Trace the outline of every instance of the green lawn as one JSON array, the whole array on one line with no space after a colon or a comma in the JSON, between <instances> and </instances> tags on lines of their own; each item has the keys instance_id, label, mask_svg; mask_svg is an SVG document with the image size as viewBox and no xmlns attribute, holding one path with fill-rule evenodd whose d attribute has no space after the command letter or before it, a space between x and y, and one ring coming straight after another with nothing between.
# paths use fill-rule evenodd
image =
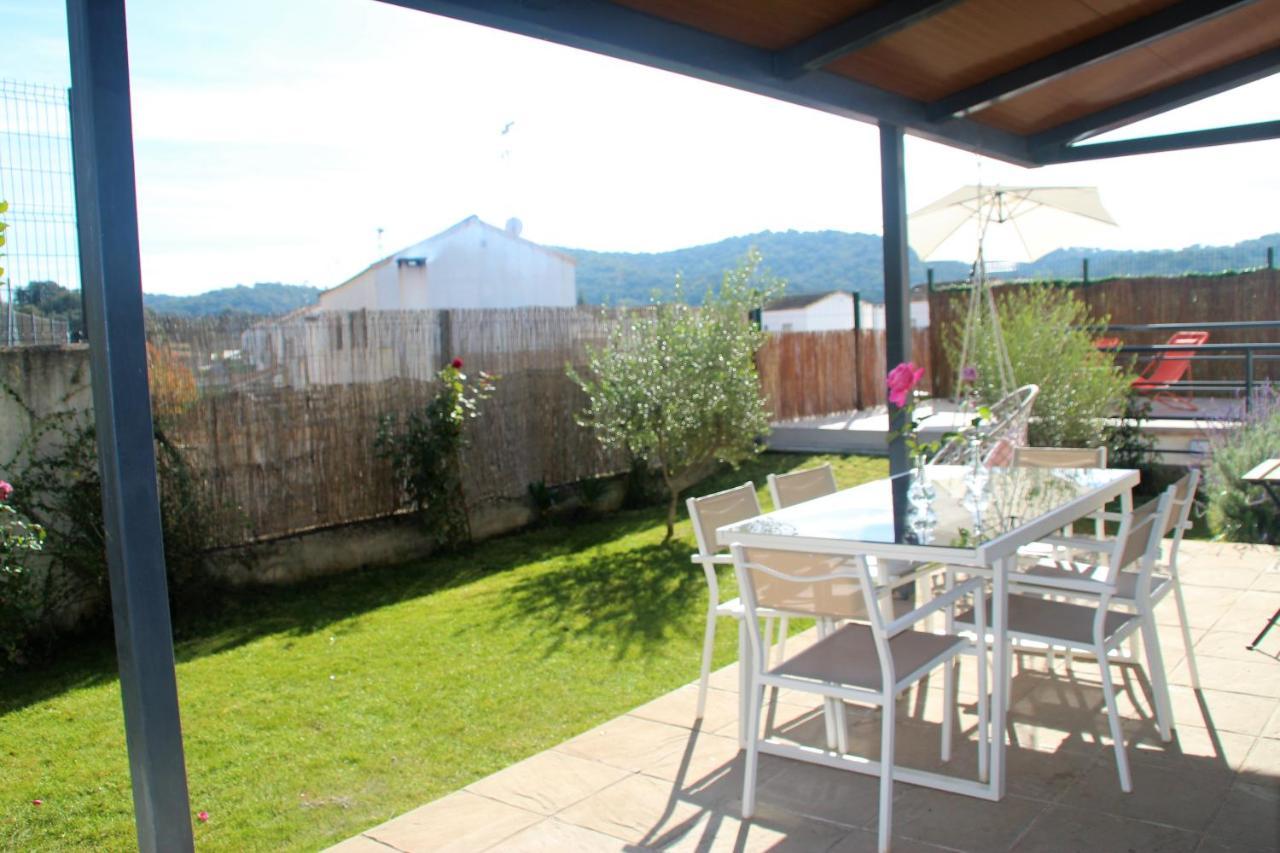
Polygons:
<instances>
[{"instance_id":1,"label":"green lawn","mask_svg":"<svg viewBox=\"0 0 1280 853\"><path fill-rule=\"evenodd\" d=\"M257 590L185 620L177 645L179 683L192 811L209 811L209 822L195 827L197 845L204 850L315 849L349 836L548 747L696 678L707 592L701 570L687 560L694 541L686 518L677 529L678 541L664 547L662 509L620 512L600 520L546 527L482 543L468 554L366 570L281 590ZM105 638L66 650L56 663L34 671L0 676L0 850L128 849L134 845L131 798L113 650ZM726 472L691 490L701 494L751 479L763 487L765 475L832 460L842 486L886 475L885 460L767 454L735 472ZM717 666L733 659L735 631L718 632ZM721 588L734 595L731 571L725 570Z\"/></svg>"}]
</instances>

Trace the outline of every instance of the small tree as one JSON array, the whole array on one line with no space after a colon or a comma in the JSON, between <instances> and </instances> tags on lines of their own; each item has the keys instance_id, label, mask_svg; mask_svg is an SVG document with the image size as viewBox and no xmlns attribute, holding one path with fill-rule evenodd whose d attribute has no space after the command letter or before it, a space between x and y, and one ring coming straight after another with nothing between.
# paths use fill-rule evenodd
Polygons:
<instances>
[{"instance_id":1,"label":"small tree","mask_svg":"<svg viewBox=\"0 0 1280 853\"><path fill-rule=\"evenodd\" d=\"M709 291L700 309L684 303L682 282L677 277L675 301L655 305L645 311L624 315L604 349L588 349L588 363L584 376L569 367L568 374L590 398L587 408L579 414L579 423L593 429L606 447L620 448L658 468L668 494L666 542L672 539L680 489L688 485L687 478L707 462L720 461L735 464L761 450L758 439L769 431L769 420L753 357L765 338L750 314L779 293L784 283L759 273L760 257L753 249L736 269L726 272L718 289Z\"/></svg>"},{"instance_id":2,"label":"small tree","mask_svg":"<svg viewBox=\"0 0 1280 853\"><path fill-rule=\"evenodd\" d=\"M1115 366L1111 354L1098 351L1092 334L1084 327L1106 323L1106 318L1092 318L1086 305L1069 291L1045 285L1030 285L1017 288L999 301L999 318L1017 385L1033 383L1040 387L1029 427L1029 442L1038 446L1094 447L1108 442L1102 419L1119 417L1124 413L1131 377ZM985 313L980 316L976 350L970 353L970 364L956 366L976 368L976 389L984 401L992 403L1001 397L994 332ZM957 323L945 345L953 365L960 357L962 328Z\"/></svg>"}]
</instances>

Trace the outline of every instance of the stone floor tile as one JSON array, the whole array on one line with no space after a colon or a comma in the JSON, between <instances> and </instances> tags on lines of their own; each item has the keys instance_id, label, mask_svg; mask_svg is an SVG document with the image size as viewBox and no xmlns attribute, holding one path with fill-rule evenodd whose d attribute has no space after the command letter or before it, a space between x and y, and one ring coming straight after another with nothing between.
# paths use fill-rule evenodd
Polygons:
<instances>
[{"instance_id":1,"label":"stone floor tile","mask_svg":"<svg viewBox=\"0 0 1280 853\"><path fill-rule=\"evenodd\" d=\"M1180 556L1180 562L1232 567L1256 568L1262 571L1274 565L1277 559L1277 549L1273 546L1264 546L1203 540L1184 539Z\"/></svg>"},{"instance_id":2,"label":"stone floor tile","mask_svg":"<svg viewBox=\"0 0 1280 853\"><path fill-rule=\"evenodd\" d=\"M638 774L629 776L600 792L558 814L559 820L611 836L630 843L652 848L674 843L696 829L704 814L716 811L714 807L689 800L671 782Z\"/></svg>"},{"instance_id":3,"label":"stone floor tile","mask_svg":"<svg viewBox=\"0 0 1280 853\"><path fill-rule=\"evenodd\" d=\"M1270 796L1253 785L1237 783L1229 792L1215 819L1206 831L1206 838L1230 846L1274 851L1280 848L1280 799Z\"/></svg>"},{"instance_id":4,"label":"stone floor tile","mask_svg":"<svg viewBox=\"0 0 1280 853\"><path fill-rule=\"evenodd\" d=\"M1242 595L1215 626L1252 634L1256 634L1280 608L1280 592L1272 592L1253 589Z\"/></svg>"},{"instance_id":5,"label":"stone floor tile","mask_svg":"<svg viewBox=\"0 0 1280 853\"><path fill-rule=\"evenodd\" d=\"M1220 628L1209 632L1196 643L1196 650L1198 654L1209 656L1250 662L1260 660L1280 661L1280 628L1272 630L1255 649L1246 648L1256 637L1263 623L1259 622L1255 625L1251 623L1239 626L1239 630L1225 630Z\"/></svg>"},{"instance_id":6,"label":"stone floor tile","mask_svg":"<svg viewBox=\"0 0 1280 853\"><path fill-rule=\"evenodd\" d=\"M1180 554L1179 565L1179 578L1183 586L1206 586L1246 590L1253 587L1263 570L1254 564L1244 565L1234 562L1218 562L1211 559L1186 559Z\"/></svg>"},{"instance_id":7,"label":"stone floor tile","mask_svg":"<svg viewBox=\"0 0 1280 853\"><path fill-rule=\"evenodd\" d=\"M852 830L831 849L827 853L876 853L878 849L878 835L875 829L869 830ZM942 853L956 849L926 843L894 834L891 839L891 846L894 853Z\"/></svg>"},{"instance_id":8,"label":"stone floor tile","mask_svg":"<svg viewBox=\"0 0 1280 853\"><path fill-rule=\"evenodd\" d=\"M1186 686L1172 685L1170 689L1174 721L1176 726L1193 726L1250 735L1262 734L1272 713L1280 708L1280 699L1204 689L1198 691Z\"/></svg>"},{"instance_id":9,"label":"stone floor tile","mask_svg":"<svg viewBox=\"0 0 1280 853\"><path fill-rule=\"evenodd\" d=\"M1235 660L1204 655L1197 655L1197 665L1202 688L1276 698L1280 698L1280 664L1260 653L1257 660ZM1172 684L1191 686L1186 660L1171 671L1169 678Z\"/></svg>"},{"instance_id":10,"label":"stone floor tile","mask_svg":"<svg viewBox=\"0 0 1280 853\"><path fill-rule=\"evenodd\" d=\"M736 696L738 689L738 682L739 676L737 663L735 662L711 673L709 677L709 685L713 688L732 693Z\"/></svg>"},{"instance_id":11,"label":"stone floor tile","mask_svg":"<svg viewBox=\"0 0 1280 853\"><path fill-rule=\"evenodd\" d=\"M630 711L630 715L658 722L689 728L695 726L698 694L696 683L678 689ZM738 698L736 692L731 693L723 690L708 689L704 714L701 726L702 731L714 731L738 720Z\"/></svg>"},{"instance_id":12,"label":"stone floor tile","mask_svg":"<svg viewBox=\"0 0 1280 853\"><path fill-rule=\"evenodd\" d=\"M346 840L326 849L323 853L393 853L398 849L372 839L364 835L360 835Z\"/></svg>"},{"instance_id":13,"label":"stone floor tile","mask_svg":"<svg viewBox=\"0 0 1280 853\"><path fill-rule=\"evenodd\" d=\"M1006 776L1008 793L1029 799L1055 801L1098 760L1097 754L1071 751L1050 752L1009 746L1006 750ZM977 752L966 749L956 752L949 764L943 766L946 772L964 778L977 778Z\"/></svg>"},{"instance_id":14,"label":"stone floor tile","mask_svg":"<svg viewBox=\"0 0 1280 853\"><path fill-rule=\"evenodd\" d=\"M478 781L467 787L468 791L543 815L551 815L618 781L630 771L550 749Z\"/></svg>"},{"instance_id":15,"label":"stone floor tile","mask_svg":"<svg viewBox=\"0 0 1280 853\"><path fill-rule=\"evenodd\" d=\"M749 822L740 818L740 801L734 801L723 810L709 811L700 815L697 824L667 844L657 845L662 850L707 852L720 851L739 853L754 853L758 851L809 853L828 850L849 832L848 828L808 818L759 803L756 814Z\"/></svg>"},{"instance_id":16,"label":"stone floor tile","mask_svg":"<svg viewBox=\"0 0 1280 853\"><path fill-rule=\"evenodd\" d=\"M553 818L548 818L503 841L499 847L505 853L607 853L611 851L625 851L633 849L623 840Z\"/></svg>"},{"instance_id":17,"label":"stone floor tile","mask_svg":"<svg viewBox=\"0 0 1280 853\"><path fill-rule=\"evenodd\" d=\"M1276 565L1260 573L1250 589L1255 590L1270 592L1280 592L1280 560Z\"/></svg>"},{"instance_id":18,"label":"stone floor tile","mask_svg":"<svg viewBox=\"0 0 1280 853\"><path fill-rule=\"evenodd\" d=\"M1280 705L1271 716L1269 720L1264 727L1261 734L1264 737L1275 739L1280 739Z\"/></svg>"},{"instance_id":19,"label":"stone floor tile","mask_svg":"<svg viewBox=\"0 0 1280 853\"><path fill-rule=\"evenodd\" d=\"M1235 844L1230 844L1205 835L1194 853L1275 853L1274 848L1266 848L1258 846Z\"/></svg>"},{"instance_id":20,"label":"stone floor tile","mask_svg":"<svg viewBox=\"0 0 1280 853\"><path fill-rule=\"evenodd\" d=\"M1188 611L1188 619L1191 627L1199 629L1210 629L1234 606L1244 593L1240 590L1217 587L1194 586L1185 584L1183 592ZM1155 611L1155 617L1158 624L1174 625L1178 624L1178 613L1170 597L1163 602Z\"/></svg>"},{"instance_id":21,"label":"stone floor tile","mask_svg":"<svg viewBox=\"0 0 1280 853\"><path fill-rule=\"evenodd\" d=\"M1027 833L1011 848L1018 853L1085 853L1089 851L1149 851L1153 853L1192 853L1200 840L1200 835L1183 829L1081 810L1066 806L1055 806L1035 820Z\"/></svg>"},{"instance_id":22,"label":"stone floor tile","mask_svg":"<svg viewBox=\"0 0 1280 853\"><path fill-rule=\"evenodd\" d=\"M1257 738L1227 731L1214 731L1190 726L1174 729L1172 742L1161 742L1154 727L1144 726L1139 729L1126 729L1126 745L1131 763L1143 763L1181 769L1191 773L1237 770L1245 761Z\"/></svg>"},{"instance_id":23,"label":"stone floor tile","mask_svg":"<svg viewBox=\"0 0 1280 853\"><path fill-rule=\"evenodd\" d=\"M737 738L704 733L698 733L689 738L684 749L669 753L647 767L643 772L657 778L680 783L682 787L692 785L708 778L722 776L735 766L740 756L740 749Z\"/></svg>"},{"instance_id":24,"label":"stone floor tile","mask_svg":"<svg viewBox=\"0 0 1280 853\"><path fill-rule=\"evenodd\" d=\"M1121 790L1115 762L1101 756L1061 797L1059 804L1089 812L1102 812L1112 815L1164 824L1201 833L1212 821L1233 783L1234 775L1229 769L1196 771L1194 784L1190 784L1186 769L1157 766L1141 762L1131 762L1132 791L1126 794Z\"/></svg>"},{"instance_id":25,"label":"stone floor tile","mask_svg":"<svg viewBox=\"0 0 1280 853\"><path fill-rule=\"evenodd\" d=\"M638 771L650 766L671 752L678 752L684 748L691 734L689 729L624 715L555 747L556 751L632 771Z\"/></svg>"},{"instance_id":26,"label":"stone floor tile","mask_svg":"<svg viewBox=\"0 0 1280 853\"><path fill-rule=\"evenodd\" d=\"M365 832L366 836L400 850L415 853L422 851L447 851L451 853L468 853L487 849L541 820L541 815L465 791L459 791L402 815Z\"/></svg>"},{"instance_id":27,"label":"stone floor tile","mask_svg":"<svg viewBox=\"0 0 1280 853\"><path fill-rule=\"evenodd\" d=\"M758 786L757 800L762 805L851 828L874 826L878 813L878 778L863 774L797 761L787 761L785 767ZM895 797L907 786L899 785L895 787Z\"/></svg>"},{"instance_id":28,"label":"stone floor tile","mask_svg":"<svg viewBox=\"0 0 1280 853\"><path fill-rule=\"evenodd\" d=\"M1051 806L1043 802L1010 795L997 803L920 787L903 785L895 800L893 825L895 834L920 841L965 850L1006 850L1028 829L1035 817Z\"/></svg>"},{"instance_id":29,"label":"stone floor tile","mask_svg":"<svg viewBox=\"0 0 1280 853\"><path fill-rule=\"evenodd\" d=\"M1280 741L1267 738L1258 738L1247 756L1240 766L1238 782L1252 785L1260 789L1264 793L1280 800Z\"/></svg>"}]
</instances>

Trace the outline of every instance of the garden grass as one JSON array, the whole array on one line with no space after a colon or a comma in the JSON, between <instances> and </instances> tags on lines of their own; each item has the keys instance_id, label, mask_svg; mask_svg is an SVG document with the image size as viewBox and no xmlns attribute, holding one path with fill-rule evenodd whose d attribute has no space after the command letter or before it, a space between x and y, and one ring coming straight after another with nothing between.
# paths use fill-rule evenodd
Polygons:
<instances>
[{"instance_id":1,"label":"garden grass","mask_svg":"<svg viewBox=\"0 0 1280 853\"><path fill-rule=\"evenodd\" d=\"M197 847L212 850L320 849L534 754L696 678L707 598L701 568L688 562L694 537L683 517L674 542L663 545L663 508L657 507L544 526L480 543L465 554L427 558L392 567L365 569L284 589L249 589L181 615L176 645L178 684ZM65 648L50 665L0 675L0 844L2 850L124 850L136 845L115 658L109 633ZM832 461L842 487L886 475L884 459L765 454L735 471L725 471L689 491L698 495L751 479L763 488L766 474ZM717 634L716 666L734 659L736 631ZM720 580L726 597L737 593L727 567Z\"/></svg>"}]
</instances>

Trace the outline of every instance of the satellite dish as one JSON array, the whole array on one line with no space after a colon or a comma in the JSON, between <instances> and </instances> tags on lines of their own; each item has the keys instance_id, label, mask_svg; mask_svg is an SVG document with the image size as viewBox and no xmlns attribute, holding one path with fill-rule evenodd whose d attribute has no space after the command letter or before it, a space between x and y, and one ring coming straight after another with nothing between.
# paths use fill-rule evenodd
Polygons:
<instances>
[{"instance_id":1,"label":"satellite dish","mask_svg":"<svg viewBox=\"0 0 1280 853\"><path fill-rule=\"evenodd\" d=\"M523 225L520 219L515 217L511 217L506 221L505 229L507 233L514 237L518 237L522 234Z\"/></svg>"}]
</instances>

